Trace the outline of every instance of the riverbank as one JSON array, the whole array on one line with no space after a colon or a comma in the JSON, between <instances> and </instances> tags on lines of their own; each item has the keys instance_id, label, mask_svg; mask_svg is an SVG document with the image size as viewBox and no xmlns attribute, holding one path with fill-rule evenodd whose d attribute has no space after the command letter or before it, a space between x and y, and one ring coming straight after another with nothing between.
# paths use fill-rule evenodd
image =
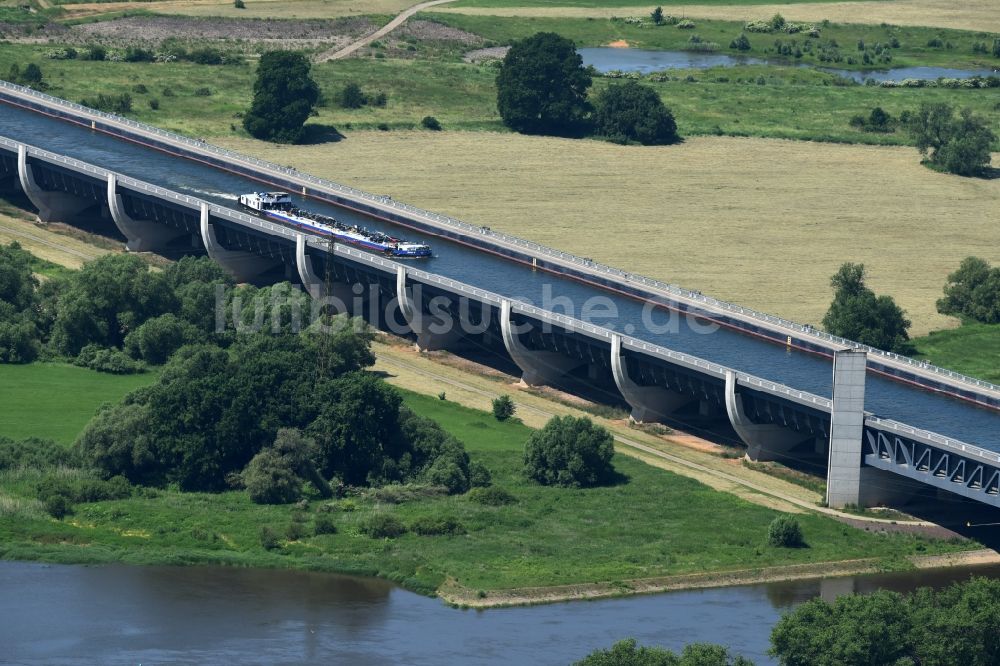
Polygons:
<instances>
[{"instance_id":1,"label":"riverbank","mask_svg":"<svg viewBox=\"0 0 1000 666\"><path fill-rule=\"evenodd\" d=\"M532 588L505 590L482 597L473 591L446 583L437 594L448 603L456 606L483 609L588 600L675 591L754 585L767 583L822 579L883 573L904 570L875 559L841 561L734 571L618 581L610 583ZM988 549L945 555L917 556L907 558L908 565L914 570L933 570L1000 565L1000 554Z\"/></svg>"}]
</instances>

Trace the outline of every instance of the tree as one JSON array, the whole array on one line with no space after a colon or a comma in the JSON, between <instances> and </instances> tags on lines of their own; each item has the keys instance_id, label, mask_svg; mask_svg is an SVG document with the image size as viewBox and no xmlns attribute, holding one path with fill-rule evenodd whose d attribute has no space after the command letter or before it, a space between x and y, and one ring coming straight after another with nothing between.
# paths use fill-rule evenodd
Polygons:
<instances>
[{"instance_id":1,"label":"tree","mask_svg":"<svg viewBox=\"0 0 1000 666\"><path fill-rule=\"evenodd\" d=\"M153 365L162 365L172 353L185 344L197 342L201 334L194 326L180 319L172 313L168 313L147 320L125 337L124 348L129 355Z\"/></svg>"},{"instance_id":2,"label":"tree","mask_svg":"<svg viewBox=\"0 0 1000 666\"><path fill-rule=\"evenodd\" d=\"M823 326L831 334L847 338L870 346L889 351L906 352L909 347L907 330L911 322L905 318L905 314L888 295L878 296L865 285L865 269L863 264L845 263L831 279L831 285L835 291L834 299L823 320Z\"/></svg>"},{"instance_id":3,"label":"tree","mask_svg":"<svg viewBox=\"0 0 1000 666\"><path fill-rule=\"evenodd\" d=\"M1000 267L992 268L988 262L978 257L966 257L957 270L948 276L944 289L945 296L937 301L937 309L940 313L989 324L1000 324Z\"/></svg>"},{"instance_id":4,"label":"tree","mask_svg":"<svg viewBox=\"0 0 1000 666\"><path fill-rule=\"evenodd\" d=\"M697 643L686 646L680 655L659 647L639 646L635 640L631 638L616 642L610 649L600 649L596 650L583 659L575 663L575 666L753 666L752 662L742 657L731 655L728 649L723 646L703 643Z\"/></svg>"},{"instance_id":5,"label":"tree","mask_svg":"<svg viewBox=\"0 0 1000 666\"><path fill-rule=\"evenodd\" d=\"M241 479L252 501L259 504L286 504L296 501L301 495L302 480L296 475L289 461L272 449L265 449L253 457L241 474Z\"/></svg>"},{"instance_id":6,"label":"tree","mask_svg":"<svg viewBox=\"0 0 1000 666\"><path fill-rule=\"evenodd\" d=\"M599 134L614 139L628 141L637 141L645 145L662 145L675 143L679 140L676 124L671 112L663 103L656 91L632 80L624 83L610 85L598 98L594 115L595 127Z\"/></svg>"},{"instance_id":7,"label":"tree","mask_svg":"<svg viewBox=\"0 0 1000 666\"><path fill-rule=\"evenodd\" d=\"M661 6L657 6L651 14L651 18L655 25L662 25L664 22L664 14Z\"/></svg>"},{"instance_id":8,"label":"tree","mask_svg":"<svg viewBox=\"0 0 1000 666\"><path fill-rule=\"evenodd\" d=\"M1000 38L995 38L993 42L991 52L994 57L1000 58Z\"/></svg>"},{"instance_id":9,"label":"tree","mask_svg":"<svg viewBox=\"0 0 1000 666\"><path fill-rule=\"evenodd\" d=\"M310 63L304 55L289 51L270 51L260 58L251 106L243 121L244 128L255 138L281 143L295 143L301 140L304 134L303 125L310 115L319 98L319 88L310 75Z\"/></svg>"},{"instance_id":10,"label":"tree","mask_svg":"<svg viewBox=\"0 0 1000 666\"><path fill-rule=\"evenodd\" d=\"M956 116L953 107L945 103L923 104L918 111L910 116L909 130L921 154L927 156L927 161L933 166L954 174L968 176L982 172L991 163L991 145L997 138L984 119L975 116L969 108L964 109Z\"/></svg>"},{"instance_id":11,"label":"tree","mask_svg":"<svg viewBox=\"0 0 1000 666\"><path fill-rule=\"evenodd\" d=\"M774 547L787 548L798 548L804 546L805 544L801 528L797 520L789 516L779 516L772 521L768 527L767 538L768 544Z\"/></svg>"},{"instance_id":12,"label":"tree","mask_svg":"<svg viewBox=\"0 0 1000 666\"><path fill-rule=\"evenodd\" d=\"M435 117L431 116L425 116L421 122L421 126L425 128L432 131L440 131L442 128L441 123Z\"/></svg>"},{"instance_id":13,"label":"tree","mask_svg":"<svg viewBox=\"0 0 1000 666\"><path fill-rule=\"evenodd\" d=\"M516 409L516 405L509 395L504 394L492 400L492 412L497 421L505 421L511 418L515 413Z\"/></svg>"},{"instance_id":14,"label":"tree","mask_svg":"<svg viewBox=\"0 0 1000 666\"><path fill-rule=\"evenodd\" d=\"M593 81L575 48L573 42L554 33L539 33L514 43L505 57L496 79L498 110L505 124L517 132L561 136L577 136L585 132L590 108L586 95Z\"/></svg>"},{"instance_id":15,"label":"tree","mask_svg":"<svg viewBox=\"0 0 1000 666\"><path fill-rule=\"evenodd\" d=\"M614 479L615 471L611 462L614 453L612 436L607 430L594 424L589 418L557 417L552 418L542 429L532 433L526 444L524 456L524 467L527 477L541 484L574 487L590 487L610 482Z\"/></svg>"},{"instance_id":16,"label":"tree","mask_svg":"<svg viewBox=\"0 0 1000 666\"><path fill-rule=\"evenodd\" d=\"M13 242L8 245L0 245L0 303L9 304L14 311L22 311L30 307L34 300L34 293L38 283L34 277L31 265L31 255L21 248L20 244Z\"/></svg>"}]
</instances>

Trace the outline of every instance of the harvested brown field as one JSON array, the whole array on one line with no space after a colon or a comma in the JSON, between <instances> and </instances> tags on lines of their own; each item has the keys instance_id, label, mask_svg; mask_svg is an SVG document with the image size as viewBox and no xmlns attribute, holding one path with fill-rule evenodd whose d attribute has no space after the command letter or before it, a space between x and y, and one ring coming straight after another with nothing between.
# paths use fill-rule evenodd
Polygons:
<instances>
[{"instance_id":1,"label":"harvested brown field","mask_svg":"<svg viewBox=\"0 0 1000 666\"><path fill-rule=\"evenodd\" d=\"M641 147L494 133L354 132L336 145L277 147L242 139L219 140L227 146L310 172L497 229L805 323L819 324L830 300L829 277L844 261L865 262L874 289L893 295L914 321L913 334L954 325L955 321L937 314L934 307L947 274L971 253L1000 262L1000 180L966 179L933 172L920 165L916 149L721 137L697 137L673 147Z\"/></svg>"},{"instance_id":2,"label":"harvested brown field","mask_svg":"<svg viewBox=\"0 0 1000 666\"><path fill-rule=\"evenodd\" d=\"M825 19L839 23L879 24L883 22L897 25L924 26L994 32L1000 32L1000 14L996 0L968 0L962 3L951 0L893 0L889 1L829 2L754 5L740 4L726 5L672 4L663 10L670 14L698 18L734 20L745 20L767 18L779 12L790 21L821 21ZM451 6L435 8L436 12L447 12L507 16L555 16L578 17L643 16L649 14L649 6L637 5L633 7L594 8L590 7L504 7L490 8Z\"/></svg>"},{"instance_id":3,"label":"harvested brown field","mask_svg":"<svg viewBox=\"0 0 1000 666\"><path fill-rule=\"evenodd\" d=\"M147 2L99 2L63 5L68 17L75 18L115 12L141 10L174 15L244 18L299 19L334 18L347 16L396 14L414 4L414 0L248 0L244 9L235 9L233 0L154 0Z\"/></svg>"}]
</instances>

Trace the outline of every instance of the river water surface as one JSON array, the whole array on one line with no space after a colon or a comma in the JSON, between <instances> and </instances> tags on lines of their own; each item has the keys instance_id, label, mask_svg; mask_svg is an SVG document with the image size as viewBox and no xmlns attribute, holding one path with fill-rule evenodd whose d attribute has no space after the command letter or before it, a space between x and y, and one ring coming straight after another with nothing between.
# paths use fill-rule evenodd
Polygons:
<instances>
[{"instance_id":1,"label":"river water surface","mask_svg":"<svg viewBox=\"0 0 1000 666\"><path fill-rule=\"evenodd\" d=\"M766 654L770 629L785 610L818 595L831 600L840 594L886 588L904 591L920 585L942 585L974 575L1000 575L998 567L791 582L484 611L456 610L435 599L419 596L379 580L294 571L201 567L70 566L0 561L0 662L22 664L342 664L356 666L399 664L418 665L568 664L623 637L679 650L687 643L702 641L721 643L761 664L775 663Z\"/></svg>"}]
</instances>

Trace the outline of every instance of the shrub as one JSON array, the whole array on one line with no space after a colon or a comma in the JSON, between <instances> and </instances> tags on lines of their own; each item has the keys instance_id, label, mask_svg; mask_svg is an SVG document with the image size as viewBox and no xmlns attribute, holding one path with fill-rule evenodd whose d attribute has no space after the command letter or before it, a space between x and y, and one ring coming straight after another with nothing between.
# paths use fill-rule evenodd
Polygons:
<instances>
[{"instance_id":1,"label":"shrub","mask_svg":"<svg viewBox=\"0 0 1000 666\"><path fill-rule=\"evenodd\" d=\"M499 506L512 504L517 502L517 498L504 488L496 486L478 487L474 488L468 492L467 497L469 500L486 506Z\"/></svg>"},{"instance_id":2,"label":"shrub","mask_svg":"<svg viewBox=\"0 0 1000 666\"><path fill-rule=\"evenodd\" d=\"M442 128L441 124L435 117L431 116L425 116L421 121L421 126L426 129L434 131L440 131Z\"/></svg>"},{"instance_id":3,"label":"shrub","mask_svg":"<svg viewBox=\"0 0 1000 666\"><path fill-rule=\"evenodd\" d=\"M132 91L138 94L144 94L148 93L148 89L145 85L140 83L133 86Z\"/></svg>"},{"instance_id":4,"label":"shrub","mask_svg":"<svg viewBox=\"0 0 1000 666\"><path fill-rule=\"evenodd\" d=\"M595 105L594 122L596 131L605 137L624 137L630 141L636 141L644 145L662 145L674 143L679 140L676 123L671 112L663 103L659 95L653 89L633 81L628 81L621 84L614 84L605 89L599 96Z\"/></svg>"},{"instance_id":5,"label":"shrub","mask_svg":"<svg viewBox=\"0 0 1000 666\"><path fill-rule=\"evenodd\" d=\"M478 461L471 461L469 465L469 483L472 488L481 487L486 487L491 485L492 479L489 469L482 463Z\"/></svg>"},{"instance_id":6,"label":"shrub","mask_svg":"<svg viewBox=\"0 0 1000 666\"><path fill-rule=\"evenodd\" d=\"M385 513L377 512L370 515L367 519L360 523L359 528L361 533L373 538L395 538L401 536L407 531L405 526L398 518L391 514Z\"/></svg>"},{"instance_id":7,"label":"shrub","mask_svg":"<svg viewBox=\"0 0 1000 666\"><path fill-rule=\"evenodd\" d=\"M9 469L24 468L46 469L61 466L73 466L76 462L76 456L74 450L66 448L53 441L34 438L18 441L0 437L0 471Z\"/></svg>"},{"instance_id":8,"label":"shrub","mask_svg":"<svg viewBox=\"0 0 1000 666\"><path fill-rule=\"evenodd\" d=\"M741 51L749 51L752 47L750 42L744 31L730 43L730 48Z\"/></svg>"},{"instance_id":9,"label":"shrub","mask_svg":"<svg viewBox=\"0 0 1000 666\"><path fill-rule=\"evenodd\" d=\"M79 101L81 105L90 107L97 110L120 115L128 113L132 111L132 98L130 94L124 93L117 95L109 95L101 93L96 98L86 98Z\"/></svg>"},{"instance_id":10,"label":"shrub","mask_svg":"<svg viewBox=\"0 0 1000 666\"><path fill-rule=\"evenodd\" d=\"M164 88L162 91L162 96L165 97L171 97L175 96L173 89L169 88Z\"/></svg>"},{"instance_id":11,"label":"shrub","mask_svg":"<svg viewBox=\"0 0 1000 666\"><path fill-rule=\"evenodd\" d=\"M306 530L302 523L293 520L286 529L286 538L290 541L297 541L306 536Z\"/></svg>"},{"instance_id":12,"label":"shrub","mask_svg":"<svg viewBox=\"0 0 1000 666\"><path fill-rule=\"evenodd\" d=\"M780 13L777 13L770 19L769 24L773 31L780 31L784 29L786 25L786 21Z\"/></svg>"},{"instance_id":13,"label":"shrub","mask_svg":"<svg viewBox=\"0 0 1000 666\"><path fill-rule=\"evenodd\" d=\"M125 52L123 58L124 62L153 62L155 58L155 54L150 50L145 49L138 47L128 47Z\"/></svg>"},{"instance_id":14,"label":"shrub","mask_svg":"<svg viewBox=\"0 0 1000 666\"><path fill-rule=\"evenodd\" d=\"M288 460L269 447L256 454L241 474L242 480L252 501L259 504L286 504L296 501L301 495L302 481L296 474Z\"/></svg>"},{"instance_id":15,"label":"shrub","mask_svg":"<svg viewBox=\"0 0 1000 666\"><path fill-rule=\"evenodd\" d=\"M1000 58L1000 38L995 38L993 42L991 52L994 57Z\"/></svg>"},{"instance_id":16,"label":"shrub","mask_svg":"<svg viewBox=\"0 0 1000 666\"><path fill-rule=\"evenodd\" d=\"M384 108L387 104L387 100L388 98L387 93L380 91L375 94L371 99L371 104L377 107Z\"/></svg>"},{"instance_id":17,"label":"shrub","mask_svg":"<svg viewBox=\"0 0 1000 666\"><path fill-rule=\"evenodd\" d=\"M358 109L368 103L367 97L357 83L353 82L349 82L341 91L339 97L339 103L343 108L354 109Z\"/></svg>"},{"instance_id":18,"label":"shrub","mask_svg":"<svg viewBox=\"0 0 1000 666\"><path fill-rule=\"evenodd\" d=\"M940 48L944 46L943 40L937 37L930 39L927 43L927 47L934 48Z\"/></svg>"},{"instance_id":19,"label":"shrub","mask_svg":"<svg viewBox=\"0 0 1000 666\"><path fill-rule=\"evenodd\" d=\"M98 45L89 46L84 56L84 59L94 61L105 61L107 53L105 47Z\"/></svg>"},{"instance_id":20,"label":"shrub","mask_svg":"<svg viewBox=\"0 0 1000 666\"><path fill-rule=\"evenodd\" d=\"M697 26L693 21L685 19L678 22L675 26L679 29L693 29Z\"/></svg>"},{"instance_id":21,"label":"shrub","mask_svg":"<svg viewBox=\"0 0 1000 666\"><path fill-rule=\"evenodd\" d=\"M512 399L509 395L504 394L492 400L492 412L496 420L502 422L508 420L515 414L516 406Z\"/></svg>"},{"instance_id":22,"label":"shrub","mask_svg":"<svg viewBox=\"0 0 1000 666\"><path fill-rule=\"evenodd\" d=\"M467 533L466 529L456 518L449 516L425 516L417 519L411 523L410 529L415 533L422 536L447 535L462 535Z\"/></svg>"},{"instance_id":23,"label":"shrub","mask_svg":"<svg viewBox=\"0 0 1000 666\"><path fill-rule=\"evenodd\" d=\"M246 6L244 0L234 0L234 7L237 9L244 9Z\"/></svg>"},{"instance_id":24,"label":"shrub","mask_svg":"<svg viewBox=\"0 0 1000 666\"><path fill-rule=\"evenodd\" d=\"M38 357L41 349L37 328L27 315L18 315L6 321L0 320L0 363L30 363Z\"/></svg>"},{"instance_id":25,"label":"shrub","mask_svg":"<svg viewBox=\"0 0 1000 666\"><path fill-rule=\"evenodd\" d=\"M171 313L149 319L126 336L124 343L125 351L134 358L141 359L150 364L155 365L163 364L172 353L185 344L195 342L199 336L196 328Z\"/></svg>"},{"instance_id":26,"label":"shrub","mask_svg":"<svg viewBox=\"0 0 1000 666\"><path fill-rule=\"evenodd\" d=\"M281 544L278 534L271 528L267 526L262 526L259 532L259 542L264 549L270 551L280 548Z\"/></svg>"},{"instance_id":27,"label":"shrub","mask_svg":"<svg viewBox=\"0 0 1000 666\"><path fill-rule=\"evenodd\" d=\"M770 523L767 533L767 541L770 546L784 548L797 548L805 546L802 531L798 521L789 516L779 516Z\"/></svg>"},{"instance_id":28,"label":"shrub","mask_svg":"<svg viewBox=\"0 0 1000 666\"><path fill-rule=\"evenodd\" d=\"M152 98L148 100L149 109L154 110L158 110L160 107L160 101L156 98Z\"/></svg>"},{"instance_id":29,"label":"shrub","mask_svg":"<svg viewBox=\"0 0 1000 666\"><path fill-rule=\"evenodd\" d=\"M210 65L216 65L223 64L224 60L223 54L219 50L212 48L206 47L191 51L188 55L188 59L197 64Z\"/></svg>"},{"instance_id":30,"label":"shrub","mask_svg":"<svg viewBox=\"0 0 1000 666\"><path fill-rule=\"evenodd\" d=\"M389 125L388 124L383 122L384 123L378 123L376 127L377 127L378 130L383 131L389 131L390 129Z\"/></svg>"},{"instance_id":31,"label":"shrub","mask_svg":"<svg viewBox=\"0 0 1000 666\"><path fill-rule=\"evenodd\" d=\"M47 513L54 518L61 519L72 512L72 506L68 499L62 495L51 495L43 501L44 506Z\"/></svg>"},{"instance_id":32,"label":"shrub","mask_svg":"<svg viewBox=\"0 0 1000 666\"><path fill-rule=\"evenodd\" d=\"M318 536L326 534L334 534L337 532L337 528L332 519L327 515L323 514L321 515L317 515L314 522L314 535Z\"/></svg>"},{"instance_id":33,"label":"shrub","mask_svg":"<svg viewBox=\"0 0 1000 666\"><path fill-rule=\"evenodd\" d=\"M88 344L80 352L73 362L76 365L97 371L112 374L134 374L144 372L146 368L142 362L134 360L120 350L103 348L96 344Z\"/></svg>"},{"instance_id":34,"label":"shrub","mask_svg":"<svg viewBox=\"0 0 1000 666\"><path fill-rule=\"evenodd\" d=\"M589 418L561 417L552 417L543 429L534 432L527 441L524 456L524 469L528 478L544 485L553 485L571 487L590 487L610 482L615 474L611 461L614 453L612 435L605 429L594 424Z\"/></svg>"},{"instance_id":35,"label":"shrub","mask_svg":"<svg viewBox=\"0 0 1000 666\"><path fill-rule=\"evenodd\" d=\"M193 93L194 96L211 96L213 93L211 89L207 87L200 87L195 89Z\"/></svg>"}]
</instances>

